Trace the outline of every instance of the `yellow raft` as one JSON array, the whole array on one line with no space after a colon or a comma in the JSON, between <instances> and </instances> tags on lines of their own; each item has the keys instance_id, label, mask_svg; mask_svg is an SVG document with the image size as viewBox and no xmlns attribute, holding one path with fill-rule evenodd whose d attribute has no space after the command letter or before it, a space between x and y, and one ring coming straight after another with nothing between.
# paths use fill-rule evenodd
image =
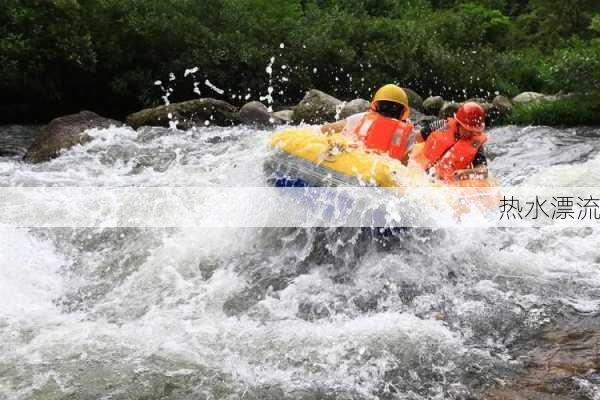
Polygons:
<instances>
[{"instance_id":1,"label":"yellow raft","mask_svg":"<svg viewBox=\"0 0 600 400\"><path fill-rule=\"evenodd\" d=\"M445 187L472 188L470 198L474 192L486 200L478 199L478 203L486 208L497 206L497 192L490 197L490 189L496 186L494 178L482 179L458 180L449 184L432 178L423 172L421 168L411 163L407 166L385 154L369 151L348 137L339 134L324 135L317 131L305 128L292 128L275 133L270 140L270 144L276 151L276 155L264 166L268 172L295 175L309 186L373 186L393 188L402 192L417 187Z\"/></svg>"},{"instance_id":2,"label":"yellow raft","mask_svg":"<svg viewBox=\"0 0 600 400\"><path fill-rule=\"evenodd\" d=\"M270 141L271 146L286 154L305 160L324 169L355 178L366 184L384 187L429 186L448 185L439 181L435 181L425 175L420 168L411 165L405 166L401 162L386 155L366 150L347 137L337 134L327 136L309 129L286 129L275 134ZM453 186L466 187L486 187L495 186L493 178L487 179L476 179L456 181L448 184Z\"/></svg>"}]
</instances>

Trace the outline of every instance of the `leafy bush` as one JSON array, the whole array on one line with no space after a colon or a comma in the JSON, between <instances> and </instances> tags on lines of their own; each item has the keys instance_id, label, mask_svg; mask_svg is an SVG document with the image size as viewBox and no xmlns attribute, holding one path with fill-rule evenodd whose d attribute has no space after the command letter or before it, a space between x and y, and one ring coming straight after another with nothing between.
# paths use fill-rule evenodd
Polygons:
<instances>
[{"instance_id":1,"label":"leafy bush","mask_svg":"<svg viewBox=\"0 0 600 400\"><path fill-rule=\"evenodd\" d=\"M496 92L512 95L524 90L545 91L597 91L600 77L600 6L596 0L582 0L570 8L557 0L527 0L516 3L504 0L437 0L202 0L28 0L2 0L0 8L0 119L16 119L5 111L13 104L27 105L23 119L49 118L59 114L89 108L109 116L120 117L139 108L160 103L163 92L153 82L160 79L174 89L170 101L177 101L202 96L220 97L237 104L243 103L248 95L255 99L267 93L267 86L273 85L275 104L297 103L307 89L318 88L342 98L367 97L382 83L395 82L414 89L424 95L434 94L457 100L473 97L493 97ZM226 89L224 97L203 84L207 79L218 87ZM184 70L198 66L198 72L184 79ZM274 56L273 74L269 79L265 70ZM565 19L557 21L553 8L563 10ZM173 81L169 78L172 72L178 78ZM558 24L554 33L551 24Z\"/></svg>"},{"instance_id":2,"label":"leafy bush","mask_svg":"<svg viewBox=\"0 0 600 400\"><path fill-rule=\"evenodd\" d=\"M511 114L496 121L496 124L537 125L564 126L583 125L600 125L600 95L594 94L592 95L580 95L564 98L556 101L548 102L536 102L525 105L521 104L515 104Z\"/></svg>"},{"instance_id":3,"label":"leafy bush","mask_svg":"<svg viewBox=\"0 0 600 400\"><path fill-rule=\"evenodd\" d=\"M547 87L556 90L584 92L596 91L600 91L600 43L593 45L587 45L579 40L572 40L570 44L572 47L564 49L558 49L553 52L541 70L541 75Z\"/></svg>"}]
</instances>

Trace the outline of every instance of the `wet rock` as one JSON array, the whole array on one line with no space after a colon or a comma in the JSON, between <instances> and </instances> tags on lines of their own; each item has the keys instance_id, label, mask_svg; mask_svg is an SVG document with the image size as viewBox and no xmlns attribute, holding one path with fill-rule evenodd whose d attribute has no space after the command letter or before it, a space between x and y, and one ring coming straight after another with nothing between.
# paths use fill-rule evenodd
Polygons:
<instances>
[{"instance_id":1,"label":"wet rock","mask_svg":"<svg viewBox=\"0 0 600 400\"><path fill-rule=\"evenodd\" d=\"M526 104L533 103L531 102L553 101L557 100L557 96L546 95L541 93L533 92L523 92L512 99L513 103Z\"/></svg>"},{"instance_id":2,"label":"wet rock","mask_svg":"<svg viewBox=\"0 0 600 400\"><path fill-rule=\"evenodd\" d=\"M560 327L548 330L542 335L540 344L525 357L525 369L522 375L513 382L503 387L492 388L482 397L491 400L525 399L532 400L552 399L557 400L594 398L585 393L587 387L600 385L600 318L591 316L581 320L562 324Z\"/></svg>"},{"instance_id":3,"label":"wet rock","mask_svg":"<svg viewBox=\"0 0 600 400\"><path fill-rule=\"evenodd\" d=\"M61 152L79 144L83 144L91 140L91 137L85 133L86 130L94 128L107 128L111 126L120 126L121 122L99 116L99 115L89 111L82 111L82 112L57 118L53 120L47 125L29 148L23 158L24 161L35 162L42 162L47 161L58 156Z\"/></svg>"},{"instance_id":4,"label":"wet rock","mask_svg":"<svg viewBox=\"0 0 600 400\"><path fill-rule=\"evenodd\" d=\"M438 115L445 102L443 98L440 96L429 96L423 103L423 108L425 113L427 114L434 115Z\"/></svg>"},{"instance_id":5,"label":"wet rock","mask_svg":"<svg viewBox=\"0 0 600 400\"><path fill-rule=\"evenodd\" d=\"M509 114L512 110L512 104L508 98L504 96L500 95L498 95L493 99L492 104L492 112L496 113L498 115L502 115Z\"/></svg>"},{"instance_id":6,"label":"wet rock","mask_svg":"<svg viewBox=\"0 0 600 400\"><path fill-rule=\"evenodd\" d=\"M340 119L344 119L352 115L362 113L368 110L370 106L370 102L366 100L358 98L346 103L343 107L340 113Z\"/></svg>"},{"instance_id":7,"label":"wet rock","mask_svg":"<svg viewBox=\"0 0 600 400\"><path fill-rule=\"evenodd\" d=\"M207 123L211 125L225 126L229 126L239 123L236 107L224 101L211 98L203 98L146 109L145 109L127 116L127 123L133 127L137 128L144 125L169 127L170 121L176 121L179 128L183 129L187 129L197 125L203 126Z\"/></svg>"},{"instance_id":8,"label":"wet rock","mask_svg":"<svg viewBox=\"0 0 600 400\"><path fill-rule=\"evenodd\" d=\"M303 99L294 109L293 122L299 123L302 122L316 124L335 121L341 108L343 103L339 100L321 91L313 89L308 91Z\"/></svg>"},{"instance_id":9,"label":"wet rock","mask_svg":"<svg viewBox=\"0 0 600 400\"><path fill-rule=\"evenodd\" d=\"M403 89L406 93L408 97L409 102L409 106L412 108L422 112L424 110L423 107L423 99L418 93L411 89L407 88L403 88Z\"/></svg>"},{"instance_id":10,"label":"wet rock","mask_svg":"<svg viewBox=\"0 0 600 400\"><path fill-rule=\"evenodd\" d=\"M273 113L273 117L284 123L291 123L293 119L294 112L293 110L285 109L286 110L281 110Z\"/></svg>"},{"instance_id":11,"label":"wet rock","mask_svg":"<svg viewBox=\"0 0 600 400\"><path fill-rule=\"evenodd\" d=\"M271 115L267 107L262 103L257 101L253 101L246 104L240 109L239 114L239 119L241 123L249 125L260 126L266 126L271 125L273 120Z\"/></svg>"},{"instance_id":12,"label":"wet rock","mask_svg":"<svg viewBox=\"0 0 600 400\"><path fill-rule=\"evenodd\" d=\"M444 118L451 117L456 113L461 105L461 103L451 102L445 102L441 109L440 110L438 115L440 118Z\"/></svg>"}]
</instances>

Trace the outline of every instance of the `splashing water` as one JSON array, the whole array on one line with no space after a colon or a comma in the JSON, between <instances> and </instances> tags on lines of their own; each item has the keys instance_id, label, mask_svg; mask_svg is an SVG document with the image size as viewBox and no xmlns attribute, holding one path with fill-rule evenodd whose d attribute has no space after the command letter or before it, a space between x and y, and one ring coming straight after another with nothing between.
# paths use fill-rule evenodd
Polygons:
<instances>
[{"instance_id":1,"label":"splashing water","mask_svg":"<svg viewBox=\"0 0 600 400\"><path fill-rule=\"evenodd\" d=\"M273 103L273 95L274 90L273 85L273 66L275 62L275 57L271 57L270 61L265 70L268 76L268 82L267 95L260 97L260 101L267 101L268 109L269 113L273 111L272 105Z\"/></svg>"},{"instance_id":2,"label":"splashing water","mask_svg":"<svg viewBox=\"0 0 600 400\"><path fill-rule=\"evenodd\" d=\"M511 350L548 323L566 315L596 312L600 291L600 229L413 230L387 239L359 229L25 229L1 228L0 237L0 399L76 398L217 399L467 399L486 386L508 378L522 366ZM93 140L45 164L23 164L11 158L0 158L0 186L262 186L267 184L261 165L271 154L265 144L268 132L244 128L210 128L187 131L147 128L136 131L124 127L90 131ZM490 131L490 164L503 184L545 183L600 185L598 129L555 130L541 127L524 128L508 127ZM590 391L588 381L580 384Z\"/></svg>"},{"instance_id":3,"label":"splashing water","mask_svg":"<svg viewBox=\"0 0 600 400\"><path fill-rule=\"evenodd\" d=\"M213 84L207 79L204 82L206 86L210 88L217 93L221 95L222 95L226 92L224 90L217 87Z\"/></svg>"}]
</instances>

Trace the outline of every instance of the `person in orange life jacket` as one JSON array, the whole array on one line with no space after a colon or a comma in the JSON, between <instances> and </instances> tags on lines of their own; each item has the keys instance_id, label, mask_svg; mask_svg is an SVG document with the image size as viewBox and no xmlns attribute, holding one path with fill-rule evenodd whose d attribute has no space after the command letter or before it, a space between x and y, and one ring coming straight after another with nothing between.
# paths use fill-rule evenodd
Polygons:
<instances>
[{"instance_id":1,"label":"person in orange life jacket","mask_svg":"<svg viewBox=\"0 0 600 400\"><path fill-rule=\"evenodd\" d=\"M343 120L321 126L321 132L326 134L341 133L352 137L363 143L368 150L389 154L390 156L406 163L408 159L408 150L411 143L413 126L406 121L410 113L408 98L404 90L396 85L388 84L380 88L373 97L370 108L367 112L353 115Z\"/></svg>"},{"instance_id":2,"label":"person in orange life jacket","mask_svg":"<svg viewBox=\"0 0 600 400\"><path fill-rule=\"evenodd\" d=\"M453 118L426 125L416 136L417 143L414 147L411 156L423 169L431 173L440 179L445 181L469 179L474 178L478 179L487 178L488 173L487 162L483 146L487 139L485 132L485 111L480 105L474 102L467 102L459 108Z\"/></svg>"}]
</instances>

